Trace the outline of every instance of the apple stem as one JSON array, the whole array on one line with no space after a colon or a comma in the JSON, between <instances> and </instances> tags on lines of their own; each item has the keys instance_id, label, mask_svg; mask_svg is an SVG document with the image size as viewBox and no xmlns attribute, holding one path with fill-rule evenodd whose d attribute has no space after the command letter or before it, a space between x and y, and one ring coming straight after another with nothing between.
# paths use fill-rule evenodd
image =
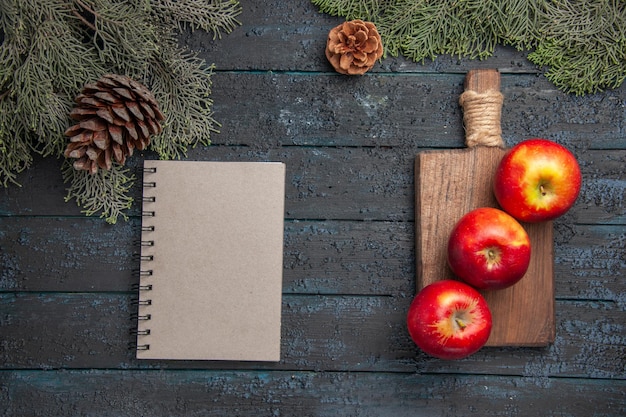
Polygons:
<instances>
[{"instance_id":1,"label":"apple stem","mask_svg":"<svg viewBox=\"0 0 626 417\"><path fill-rule=\"evenodd\" d=\"M545 189L543 185L540 185L540 191L543 196L547 195L546 194L546 193Z\"/></svg>"},{"instance_id":2,"label":"apple stem","mask_svg":"<svg viewBox=\"0 0 626 417\"><path fill-rule=\"evenodd\" d=\"M463 331L466 326L465 322L461 319L459 318L455 318L455 321L458 327Z\"/></svg>"}]
</instances>

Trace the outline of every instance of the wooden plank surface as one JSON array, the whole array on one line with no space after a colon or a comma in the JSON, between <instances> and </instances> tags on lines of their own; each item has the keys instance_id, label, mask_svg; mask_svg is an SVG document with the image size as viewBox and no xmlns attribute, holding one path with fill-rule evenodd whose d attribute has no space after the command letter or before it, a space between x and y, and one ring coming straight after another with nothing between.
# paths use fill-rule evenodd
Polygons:
<instances>
[{"instance_id":1,"label":"wooden plank surface","mask_svg":"<svg viewBox=\"0 0 626 417\"><path fill-rule=\"evenodd\" d=\"M606 384L597 381L562 378L550 380L509 376L427 375L411 374L325 372L327 373L277 371L270 374L264 371L198 371L176 370L165 372L144 371L121 374L112 370L72 371L46 371L6 372L0 375L0 382L11 387L0 395L10 399L5 415L94 415L94 410L102 410L98 415L133 417L141 415L264 416L283 415L287 409L290 415L309 416L363 416L368 417L395 416L399 417L477 415L482 416L535 415L539 409L542 416L602 416L617 415L623 408L625 381ZM545 393L538 397L537 391Z\"/></svg>"},{"instance_id":2,"label":"wooden plank surface","mask_svg":"<svg viewBox=\"0 0 626 417\"><path fill-rule=\"evenodd\" d=\"M138 243L128 238L138 233L140 226L139 217L112 227L97 219L78 217L52 217L0 217L0 228L3 238L0 242L1 258L4 267L0 272L0 292L128 292L138 280L134 272L137 266ZM308 294L335 294L381 295L407 297L415 292L414 227L413 222L321 220L292 220L285 223L284 278L283 289L285 293ZM623 260L625 226L605 225L562 225L558 222L555 234L555 281L557 298L572 300L607 300L619 302L626 289L626 265Z\"/></svg>"},{"instance_id":3,"label":"wooden plank surface","mask_svg":"<svg viewBox=\"0 0 626 417\"><path fill-rule=\"evenodd\" d=\"M228 120L213 139L215 144L247 144L257 147L271 143L290 145L344 146L373 146L457 148L463 146L462 112L457 100L463 89L465 73L389 74L375 73L355 79L332 73L281 73L228 71L215 74L213 89L214 107L217 120ZM626 143L623 132L623 94L620 89L603 93L602 97L583 98L559 93L545 78L527 74L511 74L502 71L502 92L506 98L502 117L503 137L508 145L539 135L579 149L625 149Z\"/></svg>"},{"instance_id":4,"label":"wooden plank surface","mask_svg":"<svg viewBox=\"0 0 626 417\"><path fill-rule=\"evenodd\" d=\"M34 167L19 176L22 186L0 189L0 415L9 417L63 415L131 416L216 415L396 416L471 415L534 415L539 408L545 416L622 416L626 407L625 378L626 234L626 87L582 98L559 93L520 52L499 46L494 57L480 62L444 56L423 65L396 58L386 59L364 77L345 77L334 73L323 55L327 32L342 19L318 13L309 1L244 0L241 27L219 40L200 32L183 34L182 42L196 49L207 62L216 64L212 96L216 119L222 124L221 133L212 136L214 146L191 149L189 160L278 160L287 163L283 360L276 364L153 361L139 364L128 349L138 241L139 213L135 208L129 221L112 226L96 218L84 218L74 203L65 203L58 159L36 159ZM423 150L463 148L462 116L457 103L467 69L499 67L506 101L503 136L509 146L526 137L542 134L573 149L583 168L583 191L572 211L554 223L556 337L553 345L532 348L487 348L464 361L444 362L425 356L410 341L404 325L406 310L415 292L414 156ZM143 154L129 160L132 168L140 167Z\"/></svg>"},{"instance_id":5,"label":"wooden plank surface","mask_svg":"<svg viewBox=\"0 0 626 417\"><path fill-rule=\"evenodd\" d=\"M197 148L189 152L189 160L247 160L251 161L278 160L287 163L286 196L286 217L293 219L317 219L414 221L414 171L415 155L427 149L416 144L411 147L383 147L285 146L277 145L264 150L248 146L230 146L214 145L207 149ZM586 149L577 153L583 176L583 187L575 205L554 227L570 227L575 224L626 224L626 208L624 190L626 183L626 149L607 151ZM80 209L72 202L64 203L65 188L60 175L60 162L52 158L38 159L28 172L19 176L22 186L0 190L0 214L6 216L81 216ZM131 194L135 199L141 197L137 186ZM133 157L131 167L136 168L140 160ZM140 215L136 205L131 214Z\"/></svg>"},{"instance_id":6,"label":"wooden plank surface","mask_svg":"<svg viewBox=\"0 0 626 417\"><path fill-rule=\"evenodd\" d=\"M121 294L99 293L29 293L5 294L0 297L0 306L4 312L2 360L4 369L18 370L23 369L178 369L277 369L301 371L410 372L534 376L625 379L626 375L622 358L626 355L626 336L622 320L623 310L617 303L605 301L557 301L557 338L549 347L520 349L489 347L462 361L441 361L430 357L416 349L407 332L404 320L411 298L401 297L349 295L334 296L298 295L284 294L283 299L282 360L278 364L236 362L182 361L139 361L128 346L135 340L129 331L136 324L129 318L136 308L131 304L135 294L130 292Z\"/></svg>"}]
</instances>

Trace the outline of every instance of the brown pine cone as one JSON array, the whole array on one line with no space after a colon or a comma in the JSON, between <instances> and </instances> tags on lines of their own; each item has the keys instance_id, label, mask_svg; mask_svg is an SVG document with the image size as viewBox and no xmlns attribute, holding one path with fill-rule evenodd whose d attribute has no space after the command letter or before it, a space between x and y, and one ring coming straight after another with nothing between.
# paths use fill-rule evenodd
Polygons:
<instances>
[{"instance_id":1,"label":"brown pine cone","mask_svg":"<svg viewBox=\"0 0 626 417\"><path fill-rule=\"evenodd\" d=\"M109 170L112 166L113 160L121 165L125 164L126 157L132 155L134 149L143 150L150 144L150 135L159 134L162 130L160 122L166 119L159 109L158 104L152 93L142 84L122 75L107 74L92 84L86 84L81 92L75 99L76 104L69 116L78 122L66 130L65 135L71 138L64 154L67 157L76 159L73 164L75 169L88 171L93 174L97 172L99 168Z\"/></svg>"},{"instance_id":2,"label":"brown pine cone","mask_svg":"<svg viewBox=\"0 0 626 417\"><path fill-rule=\"evenodd\" d=\"M368 71L383 54L383 47L381 38L374 24L360 20L351 20L343 23L332 29L329 33L325 52L327 58L337 72L350 75L357 74L363 74Z\"/></svg>"}]
</instances>

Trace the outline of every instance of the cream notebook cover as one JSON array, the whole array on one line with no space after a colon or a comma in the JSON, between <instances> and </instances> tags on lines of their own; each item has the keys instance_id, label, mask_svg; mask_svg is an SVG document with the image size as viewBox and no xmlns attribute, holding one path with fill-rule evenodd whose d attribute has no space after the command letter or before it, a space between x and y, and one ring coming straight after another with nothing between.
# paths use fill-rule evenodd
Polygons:
<instances>
[{"instance_id":1,"label":"cream notebook cover","mask_svg":"<svg viewBox=\"0 0 626 417\"><path fill-rule=\"evenodd\" d=\"M280 349L283 249L285 164L276 162L226 162L158 161L146 160L144 166L142 240L137 329L137 358L144 359L273 361L280 361Z\"/></svg>"}]
</instances>

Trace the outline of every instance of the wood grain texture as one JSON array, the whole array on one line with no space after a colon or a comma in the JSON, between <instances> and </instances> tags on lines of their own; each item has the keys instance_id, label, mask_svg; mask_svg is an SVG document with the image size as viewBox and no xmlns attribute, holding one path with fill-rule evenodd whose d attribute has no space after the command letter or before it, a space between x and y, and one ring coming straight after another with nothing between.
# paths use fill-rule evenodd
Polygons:
<instances>
[{"instance_id":1,"label":"wood grain texture","mask_svg":"<svg viewBox=\"0 0 626 417\"><path fill-rule=\"evenodd\" d=\"M131 237L139 233L140 219L136 217L112 227L98 219L81 217L55 218L17 216L0 218L0 261L4 267L0 271L0 292L128 292L137 281L139 243ZM415 278L414 226L412 222L321 220L292 220L285 222L284 277L283 288L285 293L310 294L335 294L386 295L404 297L413 296L416 287ZM626 236L626 226L606 225L582 225L557 222L555 230L555 275L556 297L569 300L602 300L626 303L626 264L624 260L624 243Z\"/></svg>"},{"instance_id":2,"label":"wood grain texture","mask_svg":"<svg viewBox=\"0 0 626 417\"><path fill-rule=\"evenodd\" d=\"M198 36L185 32L182 37L186 45L200 52L200 56L210 62L214 62L219 70L259 70L323 72L333 71L323 54L329 30L346 19L321 13L307 1L294 1L287 3L280 0L246 0L242 13L239 19L245 26L218 40L210 36ZM400 57L389 56L373 68L372 72L439 72L464 73L468 70L477 66L488 67L489 63L481 61L460 60L455 57L441 55L436 61L426 60L423 64L408 61ZM512 48L498 47L493 59L503 71L514 73L538 73L538 69L525 58L525 54Z\"/></svg>"},{"instance_id":3,"label":"wood grain texture","mask_svg":"<svg viewBox=\"0 0 626 417\"><path fill-rule=\"evenodd\" d=\"M626 328L623 321L623 309L619 303L602 301L557 301L557 338L551 346L538 348L485 348L463 361L441 361L427 356L414 345L406 331L405 316L412 297L362 296L283 295L282 362L275 364L239 362L205 361L138 361L130 347L135 338L129 331L137 325L130 317L137 309L132 303L136 293L17 293L0 295L0 309L3 313L0 370L36 369L204 369L251 369L313 371L394 372L420 372L448 374L520 375L542 377L564 377L626 379Z\"/></svg>"},{"instance_id":4,"label":"wood grain texture","mask_svg":"<svg viewBox=\"0 0 626 417\"><path fill-rule=\"evenodd\" d=\"M213 138L215 144L247 144L257 146L270 143L289 145L338 146L374 146L456 148L463 147L462 112L457 100L463 90L464 74L371 74L355 79L331 73L216 72L211 96L215 99L215 117L222 122L221 133ZM578 97L561 94L544 78L526 74L512 75L503 74L501 90L505 97L502 119L503 137L508 147L526 138L539 136L559 142L579 152L585 149L624 149L626 145L623 132L623 106L626 101L626 87L604 93L602 98L588 98L584 102Z\"/></svg>"},{"instance_id":5,"label":"wood grain texture","mask_svg":"<svg viewBox=\"0 0 626 417\"><path fill-rule=\"evenodd\" d=\"M413 221L415 212L414 167L416 154L429 149L415 145L404 147L370 147L296 146L266 145L258 138L259 146L228 146L214 145L207 148L199 147L189 151L188 158L192 160L253 161L283 161L287 164L286 193L286 218L295 219L394 221ZM626 149L608 151L598 150L585 150L577 153L583 176L583 183L580 196L573 208L563 218L557 219L557 225L570 226L574 224L602 224L626 225ZM0 216L83 216L74 202L64 203L64 185L59 174L60 160L38 158L32 168L18 178L22 186L0 190ZM141 160L134 156L129 164L139 178L138 164ZM133 198L140 199L139 186L130 193ZM131 214L138 216L139 210L136 204Z\"/></svg>"},{"instance_id":6,"label":"wood grain texture","mask_svg":"<svg viewBox=\"0 0 626 417\"><path fill-rule=\"evenodd\" d=\"M327 32L342 19L319 13L309 1L244 0L241 27L219 39L201 31L181 35L181 43L199 51L200 57L216 65L211 96L222 133L212 135L213 146L190 149L188 160L256 161L275 160L287 163L285 243L283 361L277 364L152 361L140 364L129 349L132 305L140 211L133 209L131 220L112 226L96 218L85 218L73 202L65 203L59 160L35 158L32 168L18 176L22 186L0 189L0 413L4 417L65 415L165 417L195 415L414 416L503 415L596 416L622 417L626 408L625 376L626 236L626 87L580 98L559 92L519 51L498 46L495 57L481 61L442 56L423 64L389 56L362 78L343 77L332 70L323 53ZM584 184L577 205L564 217L554 221L556 314L556 341L548 347L488 347L464 361L446 362L427 357L411 343L404 325L406 311L415 292L414 171L415 154L429 149L458 149L463 147L462 113L457 101L469 68L499 68L505 100L503 135L508 147L527 137L543 136L568 146L580 160ZM138 153L128 161L133 170L151 153Z\"/></svg>"},{"instance_id":7,"label":"wood grain texture","mask_svg":"<svg viewBox=\"0 0 626 417\"><path fill-rule=\"evenodd\" d=\"M117 371L72 371L6 372L0 374L0 397L7 406L5 416L95 415L125 417L166 415L239 416L278 416L287 415L331 417L350 416L378 417L382 416L413 417L450 416L473 416L536 415L539 409L542 416L612 416L624 409L626 382L620 380L608 385L597 381L563 378L559 379L506 376L431 375L378 373L312 372L296 373L287 371L268 373L264 371L197 371L175 370L164 372L144 371L122 374Z\"/></svg>"},{"instance_id":8,"label":"wood grain texture","mask_svg":"<svg viewBox=\"0 0 626 417\"><path fill-rule=\"evenodd\" d=\"M468 212L481 207L499 207L492 190L495 171L506 150L496 146L486 146L479 144L463 150L430 151L418 154L415 161L416 251L417 290L442 279L455 279L447 260L447 247L450 234L456 223ZM529 267L524 277L513 286L495 291L482 291L493 317L493 326L486 346L542 346L553 342L555 337L554 311L553 238L552 222L523 225L530 239L531 255ZM500 91L500 75L495 69L469 72L466 81L466 91L484 94ZM499 112L494 112L489 129L482 134L499 135ZM468 133L473 130L470 109L466 108L466 121ZM478 113L482 119L489 120L485 112L492 109L488 107Z\"/></svg>"},{"instance_id":9,"label":"wood grain texture","mask_svg":"<svg viewBox=\"0 0 626 417\"><path fill-rule=\"evenodd\" d=\"M506 151L499 148L490 148L481 146L464 150L423 152L416 157L416 261L418 291L429 284L442 279L455 279L447 261L447 245L449 236L456 222L469 211L481 207L498 207L492 192L492 179L496 166ZM553 235L552 222L537 224L523 224L530 238L532 251L529 267L524 277L515 285L502 290L482 292L492 313L493 327L487 346L539 346L554 342L555 335L554 314ZM527 320L530 315L534 320Z\"/></svg>"}]
</instances>

